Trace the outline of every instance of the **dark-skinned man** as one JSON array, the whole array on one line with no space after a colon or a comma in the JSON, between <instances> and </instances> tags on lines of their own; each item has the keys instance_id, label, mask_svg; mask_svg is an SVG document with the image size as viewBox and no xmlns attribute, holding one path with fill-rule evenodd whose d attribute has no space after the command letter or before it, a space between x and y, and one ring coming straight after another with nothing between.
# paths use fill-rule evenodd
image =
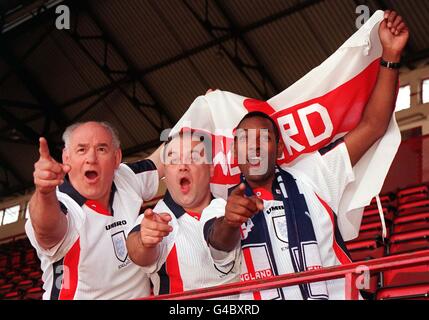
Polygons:
<instances>
[{"instance_id":1,"label":"dark-skinned man","mask_svg":"<svg viewBox=\"0 0 429 320\"><path fill-rule=\"evenodd\" d=\"M241 280L261 279L277 275L318 269L350 262L336 222L336 216L341 196L346 186L354 180L353 167L371 146L385 134L394 110L399 71L393 63L398 63L409 36L408 28L399 15L393 11L386 11L379 28L379 34L382 46L382 61L376 83L359 124L342 138L316 152L303 156L296 166L280 168L276 164L277 158L282 154L283 146L276 123L268 116L258 112L248 113L236 127L235 150L242 175L242 183L232 191L226 202L217 198L206 210L204 225L204 235L214 262L221 267L234 263L241 266ZM339 279L241 294L242 299L345 299L344 279Z\"/></svg>"}]
</instances>

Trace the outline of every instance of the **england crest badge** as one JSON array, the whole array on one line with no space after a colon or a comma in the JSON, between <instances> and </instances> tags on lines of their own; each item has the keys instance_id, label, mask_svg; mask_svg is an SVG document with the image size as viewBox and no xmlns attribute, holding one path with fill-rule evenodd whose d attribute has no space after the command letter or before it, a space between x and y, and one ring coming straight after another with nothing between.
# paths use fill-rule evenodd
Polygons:
<instances>
[{"instance_id":1,"label":"england crest badge","mask_svg":"<svg viewBox=\"0 0 429 320\"><path fill-rule=\"evenodd\" d=\"M115 253L116 256L119 261L124 262L126 261L128 255L126 247L126 239L124 231L120 231L112 235L112 240Z\"/></svg>"}]
</instances>

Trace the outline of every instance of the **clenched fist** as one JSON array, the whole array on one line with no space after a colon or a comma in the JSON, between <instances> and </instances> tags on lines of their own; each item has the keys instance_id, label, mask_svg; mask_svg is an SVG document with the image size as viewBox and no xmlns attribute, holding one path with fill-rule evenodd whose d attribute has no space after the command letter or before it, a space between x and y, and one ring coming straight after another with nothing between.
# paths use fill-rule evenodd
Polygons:
<instances>
[{"instance_id":1,"label":"clenched fist","mask_svg":"<svg viewBox=\"0 0 429 320\"><path fill-rule=\"evenodd\" d=\"M50 155L48 145L46 139L42 137L39 140L40 145L39 148L39 160L34 164L35 169L33 174L34 178L34 183L37 191L43 194L47 194L53 192L57 186L63 183L65 175L70 171L71 167L57 162Z\"/></svg>"},{"instance_id":2,"label":"clenched fist","mask_svg":"<svg viewBox=\"0 0 429 320\"><path fill-rule=\"evenodd\" d=\"M386 10L384 14L384 19L381 23L379 28L379 32L380 40L382 44L383 48L383 55L385 59L388 59L393 62L399 62L401 54L405 47L409 37L409 30L406 24L401 16L394 11Z\"/></svg>"}]
</instances>

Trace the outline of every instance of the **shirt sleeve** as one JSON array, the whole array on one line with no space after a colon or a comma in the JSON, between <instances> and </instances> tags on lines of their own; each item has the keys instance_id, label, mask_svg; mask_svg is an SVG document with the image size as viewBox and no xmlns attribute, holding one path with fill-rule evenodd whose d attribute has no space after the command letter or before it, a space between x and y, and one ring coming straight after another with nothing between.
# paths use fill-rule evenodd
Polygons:
<instances>
[{"instance_id":1,"label":"shirt sleeve","mask_svg":"<svg viewBox=\"0 0 429 320\"><path fill-rule=\"evenodd\" d=\"M149 200L153 198L157 194L159 182L159 177L157 169L155 165L152 160L148 159L143 160L131 163L124 163L120 166L124 166L130 170L135 176L136 181L137 185L137 191L143 200Z\"/></svg>"},{"instance_id":2,"label":"shirt sleeve","mask_svg":"<svg viewBox=\"0 0 429 320\"><path fill-rule=\"evenodd\" d=\"M67 219L67 230L63 238L53 247L49 249L45 249L40 246L36 238L34 229L30 218L26 221L25 227L26 233L31 243L39 255L41 255L53 263L64 257L79 237L79 231L84 223L85 217L81 208L77 203L68 196L58 191L57 190L57 195L61 208Z\"/></svg>"},{"instance_id":3,"label":"shirt sleeve","mask_svg":"<svg viewBox=\"0 0 429 320\"><path fill-rule=\"evenodd\" d=\"M304 180L311 185L318 195L328 203L334 212L338 213L338 209L341 197L347 185L354 180L354 175L350 159L346 145L343 139L339 139L316 152L303 156L295 161L295 162L284 167L284 169L290 172L294 175Z\"/></svg>"},{"instance_id":4,"label":"shirt sleeve","mask_svg":"<svg viewBox=\"0 0 429 320\"><path fill-rule=\"evenodd\" d=\"M211 258L213 263L218 270L225 274L227 274L234 270L235 272L239 271L241 259L241 242L239 241L234 249L229 252L219 250L210 245L208 241L209 233L212 226L216 219L224 216L225 212L226 200L219 198L211 201L210 205L205 209L203 210L200 222L201 222L202 231L201 232L203 239L204 243L206 243L210 258Z\"/></svg>"}]
</instances>

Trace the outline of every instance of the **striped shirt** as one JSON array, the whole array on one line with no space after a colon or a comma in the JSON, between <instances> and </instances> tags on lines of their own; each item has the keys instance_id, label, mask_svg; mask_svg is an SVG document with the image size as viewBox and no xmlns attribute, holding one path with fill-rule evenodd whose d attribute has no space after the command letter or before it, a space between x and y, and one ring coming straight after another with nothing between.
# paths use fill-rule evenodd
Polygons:
<instances>
[{"instance_id":1,"label":"striped shirt","mask_svg":"<svg viewBox=\"0 0 429 320\"><path fill-rule=\"evenodd\" d=\"M150 274L150 278L154 286L154 295L174 293L195 289L208 287L239 281L239 275L233 264L226 267L219 268L213 263L212 263L203 238L200 220L201 216L197 213L187 212L172 199L171 195L167 192L163 200L159 201L155 207L153 212L162 213L168 213L172 219L170 224L174 230L166 237L165 236L160 244L160 254L156 262L149 266L142 268L146 272ZM140 224L144 217L142 215L136 220L134 231L140 230Z\"/></svg>"}]
</instances>

